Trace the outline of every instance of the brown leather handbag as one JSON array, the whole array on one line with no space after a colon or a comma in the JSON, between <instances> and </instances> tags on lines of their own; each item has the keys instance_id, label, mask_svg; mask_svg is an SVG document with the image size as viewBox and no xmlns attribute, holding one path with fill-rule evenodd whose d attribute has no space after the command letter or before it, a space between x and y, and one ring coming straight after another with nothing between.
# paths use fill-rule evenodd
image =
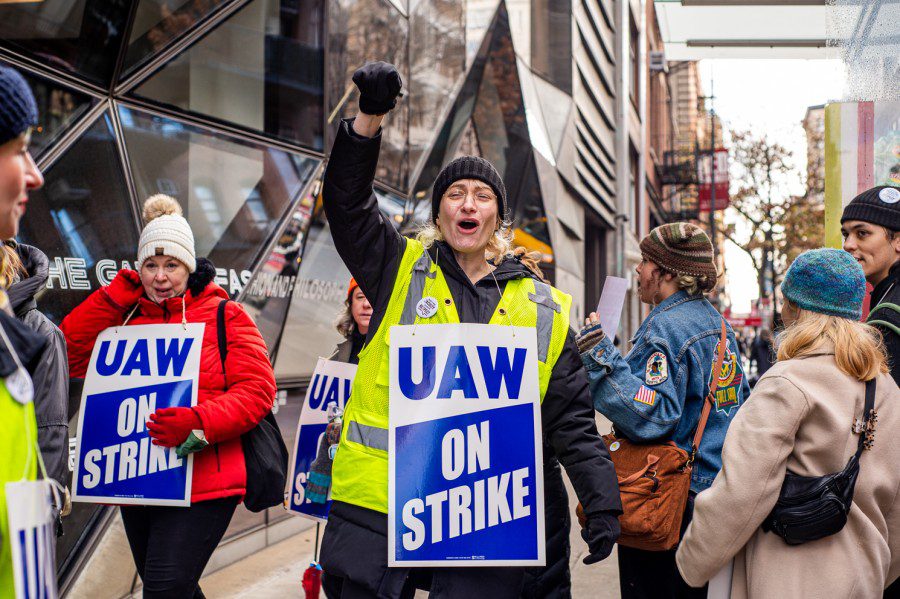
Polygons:
<instances>
[{"instance_id":1,"label":"brown leather handbag","mask_svg":"<svg viewBox=\"0 0 900 599\"><path fill-rule=\"evenodd\" d=\"M603 439L608 449L617 473L623 510L620 516L621 533L618 543L625 546L650 551L661 551L673 549L679 542L681 526L689 492L692 467L715 397L715 393L726 350L727 339L726 326L723 319L719 348L708 394L705 400L692 444L691 455L671 441L663 443L637 444L614 434L605 435ZM579 503L577 513L580 522L584 525L583 509Z\"/></svg>"}]
</instances>

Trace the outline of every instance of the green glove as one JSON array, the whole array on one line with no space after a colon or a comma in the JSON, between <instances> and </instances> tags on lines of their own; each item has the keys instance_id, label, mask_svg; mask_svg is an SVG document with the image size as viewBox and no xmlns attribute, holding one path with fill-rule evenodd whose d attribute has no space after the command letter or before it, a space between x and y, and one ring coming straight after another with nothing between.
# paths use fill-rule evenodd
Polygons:
<instances>
[{"instance_id":1,"label":"green glove","mask_svg":"<svg viewBox=\"0 0 900 599\"><path fill-rule=\"evenodd\" d=\"M203 430L198 430L196 429L191 431L187 439L180 445L176 448L176 453L179 457L183 458L192 453L200 451L209 445L208 441L206 439Z\"/></svg>"}]
</instances>

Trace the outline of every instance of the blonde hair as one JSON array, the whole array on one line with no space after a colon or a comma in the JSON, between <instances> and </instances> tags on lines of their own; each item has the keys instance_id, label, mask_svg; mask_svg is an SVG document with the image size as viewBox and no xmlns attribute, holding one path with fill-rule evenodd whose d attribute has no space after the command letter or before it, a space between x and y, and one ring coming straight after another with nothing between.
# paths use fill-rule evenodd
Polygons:
<instances>
[{"instance_id":1,"label":"blonde hair","mask_svg":"<svg viewBox=\"0 0 900 599\"><path fill-rule=\"evenodd\" d=\"M840 371L861 381L871 380L879 374L888 372L887 360L883 347L881 333L872 326L846 318L823 314L800 309L797 321L787 328L782 335L778 346L777 357L779 361L802 357L811 354L829 339L834 345L836 363Z\"/></svg>"},{"instance_id":2,"label":"blonde hair","mask_svg":"<svg viewBox=\"0 0 900 599\"><path fill-rule=\"evenodd\" d=\"M705 276L700 277L691 275L676 275L676 283L679 289L686 291L690 295L697 295L704 292L707 277Z\"/></svg>"},{"instance_id":3,"label":"blonde hair","mask_svg":"<svg viewBox=\"0 0 900 599\"><path fill-rule=\"evenodd\" d=\"M25 276L27 272L16 250L5 243L2 243L2 254L0 254L0 287L6 289L11 285Z\"/></svg>"},{"instance_id":4,"label":"blonde hair","mask_svg":"<svg viewBox=\"0 0 900 599\"><path fill-rule=\"evenodd\" d=\"M498 261L512 253L512 248L513 234L510 223L500 220L498 229L493 233L485 249L485 259L492 261ZM441 241L444 239L439 227L433 222L428 222L421 226L416 235L416 239L427 249L431 247L435 241Z\"/></svg>"},{"instance_id":5,"label":"blonde hair","mask_svg":"<svg viewBox=\"0 0 900 599\"><path fill-rule=\"evenodd\" d=\"M349 338L356 326L356 324L351 311L352 297L349 297L344 303L344 308L338 315L333 323L337 331L345 338Z\"/></svg>"}]
</instances>

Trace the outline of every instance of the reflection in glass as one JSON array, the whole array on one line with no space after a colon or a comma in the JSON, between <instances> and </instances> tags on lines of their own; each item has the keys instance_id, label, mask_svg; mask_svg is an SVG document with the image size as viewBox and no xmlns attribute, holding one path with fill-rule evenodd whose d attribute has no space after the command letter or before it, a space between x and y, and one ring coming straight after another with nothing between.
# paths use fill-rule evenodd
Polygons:
<instances>
[{"instance_id":1,"label":"reflection in glass","mask_svg":"<svg viewBox=\"0 0 900 599\"><path fill-rule=\"evenodd\" d=\"M280 342L276 349L275 372L277 380L281 383L302 381L310 377L319 356L330 356L338 342L343 340L332 324L344 306L350 274L334 247L329 226L324 216L324 212L320 212L312 223L303 253L298 281L295 287L288 316Z\"/></svg>"},{"instance_id":2,"label":"reflection in glass","mask_svg":"<svg viewBox=\"0 0 900 599\"><path fill-rule=\"evenodd\" d=\"M571 19L572 13L571 0L534 0L532 4L531 33L531 66L534 71L567 93L571 93L572 81L572 28Z\"/></svg>"},{"instance_id":3,"label":"reflection in glass","mask_svg":"<svg viewBox=\"0 0 900 599\"><path fill-rule=\"evenodd\" d=\"M36 246L46 253L50 261L50 276L48 288L39 292L38 300L41 310L57 325L67 313L93 290L107 283L124 260L133 261L137 248L138 234L108 114L104 114L45 173L45 186L30 193L26 216L21 221L19 241Z\"/></svg>"},{"instance_id":4,"label":"reflection in glass","mask_svg":"<svg viewBox=\"0 0 900 599\"><path fill-rule=\"evenodd\" d=\"M255 0L217 27L208 35L178 56L136 89L134 93L144 98L253 129L319 150L323 149L323 112L323 0Z\"/></svg>"},{"instance_id":5,"label":"reflection in glass","mask_svg":"<svg viewBox=\"0 0 900 599\"><path fill-rule=\"evenodd\" d=\"M466 27L466 67L470 66L478 53L499 6L500 0L469 0L465 3L466 9L465 23Z\"/></svg>"},{"instance_id":6,"label":"reflection in glass","mask_svg":"<svg viewBox=\"0 0 900 599\"><path fill-rule=\"evenodd\" d=\"M142 200L156 193L166 193L178 199L193 230L197 255L208 257L220 270L220 283L234 296L247 284L256 258L268 244L291 203L298 197L318 161L251 142L232 138L171 119L120 106L120 117L138 199Z\"/></svg>"},{"instance_id":7,"label":"reflection in glass","mask_svg":"<svg viewBox=\"0 0 900 599\"><path fill-rule=\"evenodd\" d=\"M405 78L409 70L407 41L409 32L409 22L392 6L382 0L329 0L329 28L327 72L329 85L327 114L330 120L328 129L330 149L340 119L354 116L357 111L358 93L351 80L353 72L369 60L382 60L396 65ZM387 116L382 134L381 151L375 177L383 183L402 190L406 188L409 168L407 152L408 128L408 93Z\"/></svg>"},{"instance_id":8,"label":"reflection in glass","mask_svg":"<svg viewBox=\"0 0 900 599\"><path fill-rule=\"evenodd\" d=\"M69 72L74 72L97 84L106 87L111 80L123 34L126 27L131 0L45 0L40 2L0 2L0 43L16 51L25 52L45 65Z\"/></svg>"},{"instance_id":9,"label":"reflection in glass","mask_svg":"<svg viewBox=\"0 0 900 599\"><path fill-rule=\"evenodd\" d=\"M381 211L387 218L395 228L399 229L407 221L407 213L406 211L407 203L405 199L391 192L375 188L374 190L379 207Z\"/></svg>"},{"instance_id":10,"label":"reflection in glass","mask_svg":"<svg viewBox=\"0 0 900 599\"><path fill-rule=\"evenodd\" d=\"M437 127L465 70L465 42L464 3L448 1L425 1L417 3L410 17L409 93L409 161L411 168L415 167L433 138Z\"/></svg>"},{"instance_id":11,"label":"reflection in glass","mask_svg":"<svg viewBox=\"0 0 900 599\"><path fill-rule=\"evenodd\" d=\"M30 86L34 94L39 114L38 125L32 131L30 150L33 157L38 158L63 133L65 129L98 102L95 98L65 87L50 80L0 60L0 64L13 67L20 73Z\"/></svg>"},{"instance_id":12,"label":"reflection in glass","mask_svg":"<svg viewBox=\"0 0 900 599\"><path fill-rule=\"evenodd\" d=\"M224 4L227 0L138 0L127 48L123 69L125 76L141 63L152 57L155 53L162 49L171 41L202 21L217 8Z\"/></svg>"}]
</instances>

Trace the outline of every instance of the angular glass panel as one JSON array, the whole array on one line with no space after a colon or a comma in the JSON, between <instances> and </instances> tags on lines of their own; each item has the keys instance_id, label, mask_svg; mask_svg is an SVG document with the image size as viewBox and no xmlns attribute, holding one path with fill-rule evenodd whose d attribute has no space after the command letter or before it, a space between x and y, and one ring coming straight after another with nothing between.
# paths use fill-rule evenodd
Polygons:
<instances>
[{"instance_id":1,"label":"angular glass panel","mask_svg":"<svg viewBox=\"0 0 900 599\"><path fill-rule=\"evenodd\" d=\"M303 253L298 282L295 288L288 317L277 350L275 362L275 377L282 383L299 382L310 377L319 356L330 356L336 346L342 339L332 323L343 309L350 274L335 248L324 212L320 212L312 223Z\"/></svg>"},{"instance_id":2,"label":"angular glass panel","mask_svg":"<svg viewBox=\"0 0 900 599\"><path fill-rule=\"evenodd\" d=\"M470 66L478 53L499 6L500 0L470 0L465 3L466 7L466 67Z\"/></svg>"},{"instance_id":3,"label":"angular glass panel","mask_svg":"<svg viewBox=\"0 0 900 599\"><path fill-rule=\"evenodd\" d=\"M396 65L404 79L404 87L409 85L408 39L409 24L399 11L382 0L329 0L328 47L327 71L328 75L328 148L332 144L340 119L355 116L358 104L358 93L351 79L353 72L369 60L382 60ZM408 179L409 164L407 152L408 132L408 93L387 116L382 136L381 151L375 177L382 183L405 191Z\"/></svg>"},{"instance_id":4,"label":"angular glass panel","mask_svg":"<svg viewBox=\"0 0 900 599\"><path fill-rule=\"evenodd\" d=\"M174 59L134 90L134 94L150 100L252 129L318 150L323 149L324 0L255 0Z\"/></svg>"},{"instance_id":5,"label":"angular glass panel","mask_svg":"<svg viewBox=\"0 0 900 599\"><path fill-rule=\"evenodd\" d=\"M381 211L386 215L388 219L394 227L399 229L405 222L407 217L406 208L407 203L405 199L391 192L375 188L374 191Z\"/></svg>"},{"instance_id":6,"label":"angular glass panel","mask_svg":"<svg viewBox=\"0 0 900 599\"><path fill-rule=\"evenodd\" d=\"M43 64L80 75L93 83L106 87L110 83L127 21L131 4L131 0L46 0L39 2L0 2L0 44L31 56Z\"/></svg>"},{"instance_id":7,"label":"angular glass panel","mask_svg":"<svg viewBox=\"0 0 900 599\"><path fill-rule=\"evenodd\" d=\"M465 71L465 25L464 2L440 2L424 1L418 3L410 17L409 96L409 162L414 169L435 135L436 129Z\"/></svg>"},{"instance_id":8,"label":"angular glass panel","mask_svg":"<svg viewBox=\"0 0 900 599\"><path fill-rule=\"evenodd\" d=\"M193 230L197 255L208 257L219 269L217 282L235 297L251 278L251 270L269 243L288 209L299 195L319 161L252 142L233 138L175 120L120 106L119 113L139 202L156 193L166 193L178 199Z\"/></svg>"},{"instance_id":9,"label":"angular glass panel","mask_svg":"<svg viewBox=\"0 0 900 599\"><path fill-rule=\"evenodd\" d=\"M75 121L97 103L97 99L15 66L0 60L0 64L13 67L23 76L33 91L37 104L39 116L38 126L33 129L30 150L33 157L39 158L50 145Z\"/></svg>"},{"instance_id":10,"label":"angular glass panel","mask_svg":"<svg viewBox=\"0 0 900 599\"><path fill-rule=\"evenodd\" d=\"M171 41L199 23L228 0L138 0L134 20L129 37L122 73L126 75L167 45Z\"/></svg>"},{"instance_id":11,"label":"angular glass panel","mask_svg":"<svg viewBox=\"0 0 900 599\"><path fill-rule=\"evenodd\" d=\"M571 0L533 0L532 5L531 32L531 66L534 71L564 91L571 93L572 83L572 11Z\"/></svg>"},{"instance_id":12,"label":"angular glass panel","mask_svg":"<svg viewBox=\"0 0 900 599\"><path fill-rule=\"evenodd\" d=\"M109 282L124 260L133 262L137 250L138 232L115 141L111 120L108 114L104 114L54 163L44 172L45 184L42 189L30 193L27 212L20 225L19 241L37 246L50 258L50 276L47 289L39 291L38 300L42 311L57 324L93 290Z\"/></svg>"}]
</instances>

